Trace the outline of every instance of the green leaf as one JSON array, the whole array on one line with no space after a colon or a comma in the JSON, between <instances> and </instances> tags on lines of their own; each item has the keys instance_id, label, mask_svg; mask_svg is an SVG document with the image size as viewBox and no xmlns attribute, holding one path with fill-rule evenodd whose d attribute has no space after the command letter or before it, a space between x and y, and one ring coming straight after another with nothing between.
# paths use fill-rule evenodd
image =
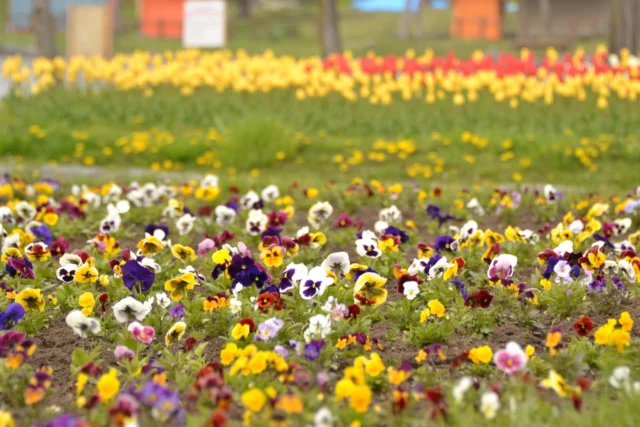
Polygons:
<instances>
[{"instance_id":1,"label":"green leaf","mask_svg":"<svg viewBox=\"0 0 640 427\"><path fill-rule=\"evenodd\" d=\"M72 356L72 361L73 365L77 367L81 367L86 364L90 360L89 356L84 349L78 348L77 348L73 351Z\"/></svg>"}]
</instances>

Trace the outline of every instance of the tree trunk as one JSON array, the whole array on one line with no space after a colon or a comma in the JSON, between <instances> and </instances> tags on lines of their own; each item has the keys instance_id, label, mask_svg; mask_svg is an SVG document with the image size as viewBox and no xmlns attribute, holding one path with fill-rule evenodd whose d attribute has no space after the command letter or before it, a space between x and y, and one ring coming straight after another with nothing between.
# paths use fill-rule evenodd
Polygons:
<instances>
[{"instance_id":1,"label":"tree trunk","mask_svg":"<svg viewBox=\"0 0 640 427\"><path fill-rule=\"evenodd\" d=\"M323 53L326 56L334 53L338 53L342 52L338 16L338 12L336 2L336 0L321 0L322 37Z\"/></svg>"},{"instance_id":2,"label":"tree trunk","mask_svg":"<svg viewBox=\"0 0 640 427\"><path fill-rule=\"evenodd\" d=\"M35 0L34 9L31 15L31 24L32 30L35 34L36 42L36 47L38 55L49 58L53 58L56 54L55 43L56 28L55 30L55 19L50 10L49 0Z\"/></svg>"},{"instance_id":3,"label":"tree trunk","mask_svg":"<svg viewBox=\"0 0 640 427\"><path fill-rule=\"evenodd\" d=\"M550 0L538 0L538 4L540 12L542 26L541 31L545 37L549 37L551 28L550 29L551 7Z\"/></svg>"},{"instance_id":4,"label":"tree trunk","mask_svg":"<svg viewBox=\"0 0 640 427\"><path fill-rule=\"evenodd\" d=\"M632 54L637 54L640 47L640 0L611 0L611 22L609 38L609 50L613 53L618 53L621 49L626 48L630 50Z\"/></svg>"},{"instance_id":5,"label":"tree trunk","mask_svg":"<svg viewBox=\"0 0 640 427\"><path fill-rule=\"evenodd\" d=\"M251 0L239 0L239 13L240 17L246 18L250 16L251 8Z\"/></svg>"},{"instance_id":6,"label":"tree trunk","mask_svg":"<svg viewBox=\"0 0 640 427\"><path fill-rule=\"evenodd\" d=\"M408 39L411 33L411 27L410 29L412 11L411 10L411 4L412 0L405 0L405 7L402 13L398 32L400 39Z\"/></svg>"},{"instance_id":7,"label":"tree trunk","mask_svg":"<svg viewBox=\"0 0 640 427\"><path fill-rule=\"evenodd\" d=\"M424 23L423 16L423 11L425 6L424 4L426 0L418 0L418 8L413 15L414 26L413 27L413 36L416 38L422 38L424 31L423 21Z\"/></svg>"}]
</instances>

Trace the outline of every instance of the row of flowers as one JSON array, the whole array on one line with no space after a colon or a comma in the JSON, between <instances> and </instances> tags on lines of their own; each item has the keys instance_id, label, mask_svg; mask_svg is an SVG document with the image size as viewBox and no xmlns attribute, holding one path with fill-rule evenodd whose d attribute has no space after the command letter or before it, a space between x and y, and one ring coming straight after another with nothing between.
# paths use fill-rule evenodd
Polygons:
<instances>
[{"instance_id":1,"label":"row of flowers","mask_svg":"<svg viewBox=\"0 0 640 427\"><path fill-rule=\"evenodd\" d=\"M5 398L12 413L0 411L0 420L9 426L15 419L46 421L53 426L105 424L128 425L197 423L217 426L242 419L247 425L274 422L321 425L373 424L380 415L386 420L408 420L426 410L436 420L469 406L489 420L525 406L527 398L545 402L544 390L548 388L580 410L584 399L607 386L633 396L640 387L631 374L636 369L633 312L640 272L637 189L624 198L571 200L551 185L525 192L506 191L488 195L466 193L460 217L449 213L454 203L438 189L423 190L422 207L396 187L356 182L329 201L315 201L294 185L286 195L275 185L242 193L236 187L221 189L218 178L210 174L197 183L174 186L155 183L68 188L51 179L29 184L16 177L5 177L0 217L5 281L0 284L0 340L0 389L14 391ZM73 379L67 401L56 399L70 384L54 386L57 372L38 355L38 344L54 330L79 339L66 349L70 373ZM539 214L560 219L536 229L516 226L481 228L480 223L502 217L523 202L540 208ZM378 203L377 216L358 219L359 211L336 213L349 200L359 206ZM515 341L490 338L509 325L516 326ZM603 383L588 377L585 365L607 378ZM455 373L456 381L437 381L446 368ZM86 229L94 235L76 244ZM215 206L212 201L223 196L229 199Z\"/></svg>"},{"instance_id":2,"label":"row of flowers","mask_svg":"<svg viewBox=\"0 0 640 427\"><path fill-rule=\"evenodd\" d=\"M2 65L2 76L15 82L16 95L32 94L37 95L64 82L69 85L81 84L103 88L107 85L124 91L137 90L150 97L159 86L174 86L186 97L203 88L246 93L293 90L298 100L337 94L351 103L363 98L374 104L388 105L398 98L402 101L421 99L430 104L447 100L458 106L477 101L485 93L498 102L508 102L515 109L520 102L553 104L556 98L569 98L584 101L589 97L596 100L599 108L606 109L610 97L636 102L640 90L640 63L627 49L618 55L608 55L606 48L601 45L591 57L582 49L562 57L553 49L549 49L540 62L529 49L523 49L519 57L503 52L496 57L477 51L468 59L458 59L452 54L438 58L430 49L420 55L410 50L403 57L369 55L356 59L349 53L322 58L318 57L296 59L288 56L278 57L270 51L252 57L244 52L219 51L211 53L192 50L154 54L142 51L129 55L120 54L111 59L80 57L47 59L37 58L31 68L23 64L21 56L9 57Z\"/></svg>"}]
</instances>

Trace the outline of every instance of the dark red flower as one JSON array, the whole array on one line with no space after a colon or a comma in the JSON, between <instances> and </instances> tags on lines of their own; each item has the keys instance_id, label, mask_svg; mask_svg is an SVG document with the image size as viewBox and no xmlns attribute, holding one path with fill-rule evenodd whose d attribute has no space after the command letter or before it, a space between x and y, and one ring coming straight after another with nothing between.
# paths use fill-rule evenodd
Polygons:
<instances>
[{"instance_id":1,"label":"dark red flower","mask_svg":"<svg viewBox=\"0 0 640 427\"><path fill-rule=\"evenodd\" d=\"M278 298L274 303L273 306L273 310L276 311L282 311L285 307L285 302L283 298L279 297Z\"/></svg>"},{"instance_id":2,"label":"dark red flower","mask_svg":"<svg viewBox=\"0 0 640 427\"><path fill-rule=\"evenodd\" d=\"M592 380L582 377L580 377L576 379L577 386L578 385L583 392L588 390L591 388L592 384Z\"/></svg>"},{"instance_id":3,"label":"dark red flower","mask_svg":"<svg viewBox=\"0 0 640 427\"><path fill-rule=\"evenodd\" d=\"M192 350L198 343L197 339L191 336L187 338L183 346L183 351L188 352Z\"/></svg>"},{"instance_id":4,"label":"dark red flower","mask_svg":"<svg viewBox=\"0 0 640 427\"><path fill-rule=\"evenodd\" d=\"M286 212L278 211L273 211L268 214L269 224L270 226L277 227L284 225L287 221L288 220L288 216Z\"/></svg>"},{"instance_id":5,"label":"dark red flower","mask_svg":"<svg viewBox=\"0 0 640 427\"><path fill-rule=\"evenodd\" d=\"M486 290L482 289L473 293L469 295L465 302L465 306L470 306L473 308L479 308L477 307L485 308L489 307L493 299L493 295Z\"/></svg>"},{"instance_id":6,"label":"dark red flower","mask_svg":"<svg viewBox=\"0 0 640 427\"><path fill-rule=\"evenodd\" d=\"M244 318L238 322L242 325L249 325L250 328L250 332L254 332L256 330L256 326L254 321L250 318Z\"/></svg>"},{"instance_id":7,"label":"dark red flower","mask_svg":"<svg viewBox=\"0 0 640 427\"><path fill-rule=\"evenodd\" d=\"M71 252L75 255L79 256L81 259L84 264L90 257L90 255L88 252L81 250L78 249Z\"/></svg>"},{"instance_id":8,"label":"dark red flower","mask_svg":"<svg viewBox=\"0 0 640 427\"><path fill-rule=\"evenodd\" d=\"M268 312L268 308L272 306L276 301L280 297L276 293L267 292L261 293L258 297L257 302L259 310L263 313Z\"/></svg>"},{"instance_id":9,"label":"dark red flower","mask_svg":"<svg viewBox=\"0 0 640 427\"><path fill-rule=\"evenodd\" d=\"M586 336L594 329L594 324L592 320L588 316L584 315L578 320L574 323L573 327L577 334L581 336Z\"/></svg>"},{"instance_id":10,"label":"dark red flower","mask_svg":"<svg viewBox=\"0 0 640 427\"><path fill-rule=\"evenodd\" d=\"M59 236L54 242L52 242L50 249L51 254L55 257L63 255L68 251L70 247L70 243L65 240L64 237Z\"/></svg>"},{"instance_id":11,"label":"dark red flower","mask_svg":"<svg viewBox=\"0 0 640 427\"><path fill-rule=\"evenodd\" d=\"M106 305L109 299L109 295L106 293L102 293L99 298L99 302L101 303L101 307L103 314L106 310Z\"/></svg>"},{"instance_id":12,"label":"dark red flower","mask_svg":"<svg viewBox=\"0 0 640 427\"><path fill-rule=\"evenodd\" d=\"M353 223L352 219L348 213L343 213L339 215L334 224L335 228L343 228L350 227Z\"/></svg>"},{"instance_id":13,"label":"dark red flower","mask_svg":"<svg viewBox=\"0 0 640 427\"><path fill-rule=\"evenodd\" d=\"M366 296L362 295L356 295L355 298L361 306L362 305L373 305L375 304L375 300L366 298Z\"/></svg>"},{"instance_id":14,"label":"dark red flower","mask_svg":"<svg viewBox=\"0 0 640 427\"><path fill-rule=\"evenodd\" d=\"M351 304L348 308L348 313L347 318L351 320L355 320L361 312L360 307L356 304Z\"/></svg>"},{"instance_id":15,"label":"dark red flower","mask_svg":"<svg viewBox=\"0 0 640 427\"><path fill-rule=\"evenodd\" d=\"M224 411L219 409L216 409L211 416L207 424L207 427L222 427L226 425L227 421L227 416L226 416Z\"/></svg>"},{"instance_id":16,"label":"dark red flower","mask_svg":"<svg viewBox=\"0 0 640 427\"><path fill-rule=\"evenodd\" d=\"M198 217L207 217L211 216L213 212L213 208L210 206L203 206L198 209L197 214Z\"/></svg>"}]
</instances>

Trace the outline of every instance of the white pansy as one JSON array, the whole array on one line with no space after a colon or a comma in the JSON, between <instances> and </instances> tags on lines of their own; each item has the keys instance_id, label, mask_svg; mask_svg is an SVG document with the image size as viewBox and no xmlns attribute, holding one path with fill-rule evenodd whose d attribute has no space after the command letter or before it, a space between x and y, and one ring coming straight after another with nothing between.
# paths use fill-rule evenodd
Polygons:
<instances>
[{"instance_id":1,"label":"white pansy","mask_svg":"<svg viewBox=\"0 0 640 427\"><path fill-rule=\"evenodd\" d=\"M84 316L81 310L74 310L69 313L66 318L67 325L71 327L74 332L82 338L86 338L90 335L96 335L101 331L101 327L100 323L97 319Z\"/></svg>"},{"instance_id":2,"label":"white pansy","mask_svg":"<svg viewBox=\"0 0 640 427\"><path fill-rule=\"evenodd\" d=\"M276 200L280 195L279 188L275 185L270 185L263 189L261 193L261 197L265 202L270 203Z\"/></svg>"},{"instance_id":3,"label":"white pansy","mask_svg":"<svg viewBox=\"0 0 640 427\"><path fill-rule=\"evenodd\" d=\"M419 292L419 287L417 282L413 281L408 281L403 284L403 293L407 298L408 300L412 300L416 298L418 296Z\"/></svg>"}]
</instances>

